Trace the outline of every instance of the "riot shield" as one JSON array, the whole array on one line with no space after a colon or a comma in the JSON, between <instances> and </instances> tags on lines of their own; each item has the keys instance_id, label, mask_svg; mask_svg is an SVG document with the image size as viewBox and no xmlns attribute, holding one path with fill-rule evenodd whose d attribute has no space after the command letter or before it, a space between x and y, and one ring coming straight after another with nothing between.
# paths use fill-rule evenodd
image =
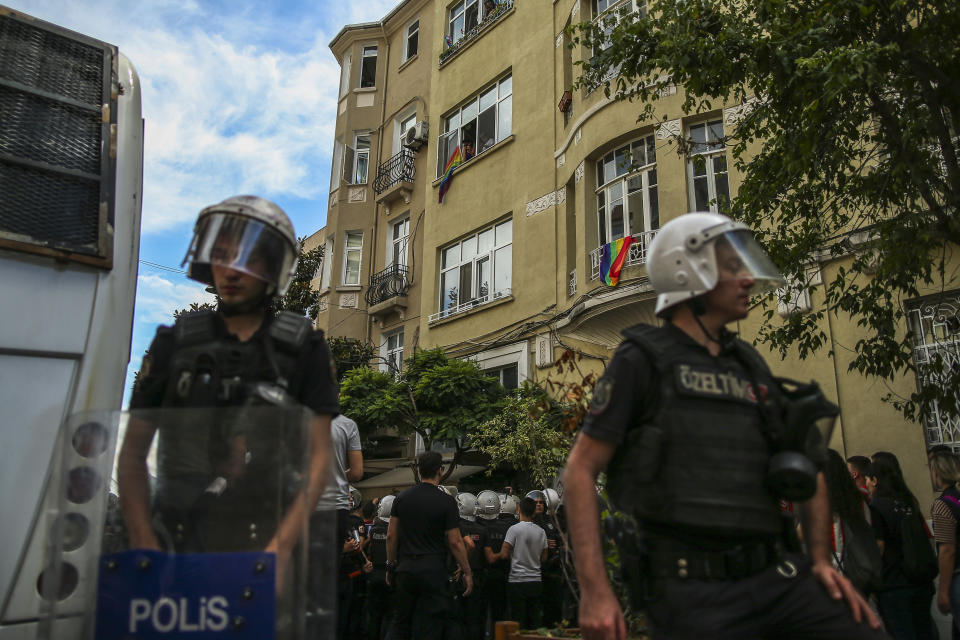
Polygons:
<instances>
[{"instance_id":1,"label":"riot shield","mask_svg":"<svg viewBox=\"0 0 960 640\"><path fill-rule=\"evenodd\" d=\"M311 625L311 638L334 638L336 544L334 521L313 515L313 505L329 473L312 462L310 433L315 420L307 408L251 407L195 409L160 409L75 415L68 420L61 435L59 468L53 475L54 497L45 508L49 531L44 574L37 586L43 609L40 637L61 639L196 638L304 639L308 616L325 624Z\"/></svg>"}]
</instances>

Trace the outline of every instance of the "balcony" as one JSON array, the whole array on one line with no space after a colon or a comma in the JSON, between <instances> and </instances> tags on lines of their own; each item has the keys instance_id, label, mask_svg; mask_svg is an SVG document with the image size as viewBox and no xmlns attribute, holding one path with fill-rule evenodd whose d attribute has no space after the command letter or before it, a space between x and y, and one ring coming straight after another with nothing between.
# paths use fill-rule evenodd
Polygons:
<instances>
[{"instance_id":1,"label":"balcony","mask_svg":"<svg viewBox=\"0 0 960 640\"><path fill-rule=\"evenodd\" d=\"M629 248L628 256L624 266L627 267L645 264L649 245L658 230L636 233L632 235L633 241ZM590 252L591 272L590 280L594 280L600 278L600 264L603 251L603 245Z\"/></svg>"},{"instance_id":2,"label":"balcony","mask_svg":"<svg viewBox=\"0 0 960 640\"><path fill-rule=\"evenodd\" d=\"M391 265L380 272L371 276L369 284L364 296L368 306L368 313L379 321L381 328L386 317L392 313L397 312L403 320L407 306L407 292L410 286L409 271L405 265Z\"/></svg>"},{"instance_id":3,"label":"balcony","mask_svg":"<svg viewBox=\"0 0 960 640\"><path fill-rule=\"evenodd\" d=\"M506 289L472 299L460 304L454 305L433 314L428 317L428 323L430 324L458 315L466 313L482 306L487 305L497 300L508 299L512 294L512 290L508 288Z\"/></svg>"},{"instance_id":4,"label":"balcony","mask_svg":"<svg viewBox=\"0 0 960 640\"><path fill-rule=\"evenodd\" d=\"M409 204L415 176L415 153L410 149L405 147L399 152L378 166L376 176L373 182L373 187L376 194L377 202L383 205L389 216L391 203L402 198L404 204Z\"/></svg>"},{"instance_id":5,"label":"balcony","mask_svg":"<svg viewBox=\"0 0 960 640\"><path fill-rule=\"evenodd\" d=\"M441 52L438 63L441 67L458 53L478 38L492 26L508 14L509 14L514 7L514 0L498 0L496 8L488 14L475 26L464 33L462 37Z\"/></svg>"}]
</instances>

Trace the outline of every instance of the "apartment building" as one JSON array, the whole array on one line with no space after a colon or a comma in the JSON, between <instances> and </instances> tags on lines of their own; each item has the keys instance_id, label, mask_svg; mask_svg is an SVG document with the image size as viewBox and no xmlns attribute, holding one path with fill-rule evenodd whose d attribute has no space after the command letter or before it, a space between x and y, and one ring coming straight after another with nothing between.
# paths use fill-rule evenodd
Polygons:
<instances>
[{"instance_id":1,"label":"apartment building","mask_svg":"<svg viewBox=\"0 0 960 640\"><path fill-rule=\"evenodd\" d=\"M368 339L379 346L381 368L398 368L415 347L442 347L453 356L472 358L510 387L551 376L553 359L567 347L583 355L582 367L599 372L620 340L620 330L639 322L654 322L654 295L644 268L648 244L662 224L688 211L712 209L715 198L736 194L740 181L722 139L750 105L729 104L699 115L682 114L683 86L661 92L653 120L637 122L637 105L610 100L601 90L571 89L580 62L595 54L584 46L571 47L565 29L569 24L645 11L645 0L460 0L445 3L407 0L378 23L345 26L330 45L343 69L327 222L322 234L327 250L320 283L324 303L318 324L330 334ZM845 319L832 316L823 325L834 357L823 351L811 359L770 357L774 371L797 379L817 379L830 397L839 399L843 414L832 444L846 456L892 450L900 456L912 488L926 488L925 447L927 441L960 443L960 425L944 420L924 427L909 423L881 398L891 392L906 395L917 385L915 379L877 380L846 372L860 329ZM960 296L954 295L951 325L943 320L943 309L911 300L911 326L922 338L917 358L955 339ZM604 245L625 235L634 238L619 285L605 284L600 265ZM817 290L781 311L783 317L822 305ZM844 262L812 262L815 282L827 280ZM755 335L762 316L756 314L737 328L747 340ZM695 141L684 156L672 141L678 134ZM445 169L457 152L463 161L445 184Z\"/></svg>"}]
</instances>

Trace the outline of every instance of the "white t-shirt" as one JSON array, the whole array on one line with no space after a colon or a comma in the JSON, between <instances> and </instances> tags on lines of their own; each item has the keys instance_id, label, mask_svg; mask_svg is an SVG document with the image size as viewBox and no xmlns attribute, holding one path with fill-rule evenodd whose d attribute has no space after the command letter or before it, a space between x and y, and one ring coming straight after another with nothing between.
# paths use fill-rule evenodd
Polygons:
<instances>
[{"instance_id":1,"label":"white t-shirt","mask_svg":"<svg viewBox=\"0 0 960 640\"><path fill-rule=\"evenodd\" d=\"M521 521L511 527L507 530L504 542L512 546L510 571L508 581L512 583L525 582L541 582L541 565L540 558L543 551L547 546L547 539L544 530L532 522Z\"/></svg>"},{"instance_id":2,"label":"white t-shirt","mask_svg":"<svg viewBox=\"0 0 960 640\"><path fill-rule=\"evenodd\" d=\"M357 424L349 418L341 414L334 418L331 422L331 435L333 456L331 462L331 478L327 483L324 491L317 505L316 510L349 510L349 483L346 476L346 470L348 466L348 451L362 450Z\"/></svg>"}]
</instances>

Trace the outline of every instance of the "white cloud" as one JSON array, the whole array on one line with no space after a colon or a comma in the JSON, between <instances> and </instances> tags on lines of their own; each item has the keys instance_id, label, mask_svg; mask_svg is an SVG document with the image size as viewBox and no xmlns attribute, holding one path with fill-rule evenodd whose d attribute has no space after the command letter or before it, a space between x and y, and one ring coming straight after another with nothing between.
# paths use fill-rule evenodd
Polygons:
<instances>
[{"instance_id":1,"label":"white cloud","mask_svg":"<svg viewBox=\"0 0 960 640\"><path fill-rule=\"evenodd\" d=\"M166 276L154 274L146 274L138 276L138 293L135 314L135 321L140 324L147 325L169 324L173 322L173 311L189 308L192 303L215 302L215 297L205 291L205 285L180 277L181 281L175 282Z\"/></svg>"}]
</instances>

